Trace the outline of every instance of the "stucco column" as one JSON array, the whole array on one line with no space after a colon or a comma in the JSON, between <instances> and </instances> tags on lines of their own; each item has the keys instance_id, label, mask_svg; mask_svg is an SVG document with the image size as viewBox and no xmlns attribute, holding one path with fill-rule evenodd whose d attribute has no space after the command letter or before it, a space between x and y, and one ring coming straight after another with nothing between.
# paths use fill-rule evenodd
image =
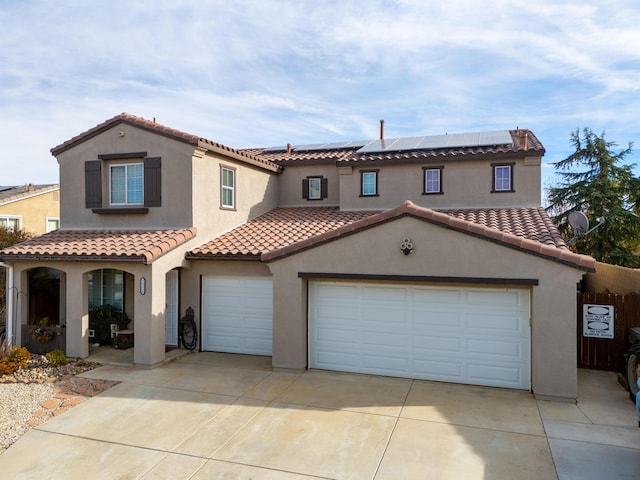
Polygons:
<instances>
[{"instance_id":1,"label":"stucco column","mask_svg":"<svg viewBox=\"0 0 640 480\"><path fill-rule=\"evenodd\" d=\"M165 357L165 298L166 294L164 273L156 274L150 267L141 274L136 274L134 293L135 297L134 316L134 364L141 367L152 367L164 361ZM141 282L144 283L144 290L141 289Z\"/></svg>"},{"instance_id":2,"label":"stucco column","mask_svg":"<svg viewBox=\"0 0 640 480\"><path fill-rule=\"evenodd\" d=\"M88 304L88 290L86 276L82 273L78 271L68 271L66 274L66 345L67 355L70 357L87 358L89 354L89 346L88 329L89 325Z\"/></svg>"},{"instance_id":3,"label":"stucco column","mask_svg":"<svg viewBox=\"0 0 640 480\"><path fill-rule=\"evenodd\" d=\"M276 267L274 272L273 309L273 341L272 362L273 368L304 370L307 366L307 282L297 277L297 273L284 271L280 273Z\"/></svg>"}]
</instances>

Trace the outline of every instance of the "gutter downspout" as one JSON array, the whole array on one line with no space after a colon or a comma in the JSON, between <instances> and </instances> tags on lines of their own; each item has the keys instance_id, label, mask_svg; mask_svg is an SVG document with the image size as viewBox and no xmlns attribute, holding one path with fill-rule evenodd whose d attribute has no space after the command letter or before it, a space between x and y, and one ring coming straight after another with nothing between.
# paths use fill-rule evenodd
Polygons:
<instances>
[{"instance_id":1,"label":"gutter downspout","mask_svg":"<svg viewBox=\"0 0 640 480\"><path fill-rule=\"evenodd\" d=\"M7 309L6 322L7 327L6 338L10 345L14 345L13 338L13 326L14 321L13 308L13 293L12 295L13 287L12 289L13 281L13 266L8 265L3 262L0 262L0 267L3 267L7 269L6 290L6 305Z\"/></svg>"}]
</instances>

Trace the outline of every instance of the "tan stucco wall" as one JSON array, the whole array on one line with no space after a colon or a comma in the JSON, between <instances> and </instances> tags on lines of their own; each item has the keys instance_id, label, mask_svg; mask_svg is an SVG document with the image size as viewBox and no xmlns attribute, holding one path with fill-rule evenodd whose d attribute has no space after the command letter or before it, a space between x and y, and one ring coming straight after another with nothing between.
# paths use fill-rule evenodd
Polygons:
<instances>
[{"instance_id":1,"label":"tan stucco wall","mask_svg":"<svg viewBox=\"0 0 640 480\"><path fill-rule=\"evenodd\" d=\"M632 269L600 262L596 262L596 273L588 273L585 277L585 286L587 291L597 293L603 293L607 292L624 295L632 293L640 293L640 270L636 269Z\"/></svg>"},{"instance_id":2,"label":"tan stucco wall","mask_svg":"<svg viewBox=\"0 0 640 480\"><path fill-rule=\"evenodd\" d=\"M120 124L58 155L60 170L61 208L61 229L124 229L179 228L192 226L191 197L191 157L194 147L184 143L128 125ZM85 161L98 159L99 154L133 153L146 151L148 157L162 157L162 207L149 208L149 212L144 215L98 215L85 207L85 177L84 167ZM103 180L103 207L108 207L109 195L107 162L103 162L102 176ZM109 162L120 164L126 160L115 160ZM118 135L119 131L124 132L124 136Z\"/></svg>"},{"instance_id":3,"label":"tan stucco wall","mask_svg":"<svg viewBox=\"0 0 640 480\"><path fill-rule=\"evenodd\" d=\"M279 206L286 207L296 207L303 206L307 207L322 206L335 206L339 205L339 185L338 172L334 164L317 165L286 166L279 178ZM320 200L307 200L302 197L302 180L309 176L322 176L326 178L328 182L328 197Z\"/></svg>"},{"instance_id":4,"label":"tan stucco wall","mask_svg":"<svg viewBox=\"0 0 640 480\"><path fill-rule=\"evenodd\" d=\"M576 348L575 336L576 322L575 286L582 276L581 271L487 241L411 218L402 218L268 264L274 276L274 323L273 365L277 368L303 369L307 364L307 316L306 281L297 277L299 272L385 275L407 275L537 279L540 285L531 287L532 389L537 396L575 399L577 395ZM408 256L402 254L399 247L404 237L411 238L415 246L415 251Z\"/></svg>"},{"instance_id":5,"label":"tan stucco wall","mask_svg":"<svg viewBox=\"0 0 640 480\"><path fill-rule=\"evenodd\" d=\"M213 237L230 230L263 213L276 207L278 199L277 182L277 174L216 154L207 152L203 157L194 156L191 182L193 186L193 192L185 195L184 202L193 202L193 221L201 237ZM235 170L235 178L236 182L235 195L236 209L230 210L221 208L221 166L229 167Z\"/></svg>"},{"instance_id":6,"label":"tan stucco wall","mask_svg":"<svg viewBox=\"0 0 640 480\"><path fill-rule=\"evenodd\" d=\"M501 159L500 164L514 162L514 192L491 193L493 171L490 163L499 163L495 160L466 160L395 165L364 165L360 167L343 167L339 169L340 195L340 204L342 209L350 210L395 208L407 199L418 205L430 208L475 208L487 206L498 207L536 207L541 205L540 178L540 158L530 159ZM423 195L423 166L444 166L442 173L442 182L443 194ZM381 169L378 173L378 196L360 197L361 181L361 171Z\"/></svg>"},{"instance_id":7,"label":"tan stucco wall","mask_svg":"<svg viewBox=\"0 0 640 480\"><path fill-rule=\"evenodd\" d=\"M60 193L58 187L50 191L14 201L6 204L0 205L0 216L22 217L22 230L36 235L40 235L46 233L47 218L51 218L60 219Z\"/></svg>"}]
</instances>

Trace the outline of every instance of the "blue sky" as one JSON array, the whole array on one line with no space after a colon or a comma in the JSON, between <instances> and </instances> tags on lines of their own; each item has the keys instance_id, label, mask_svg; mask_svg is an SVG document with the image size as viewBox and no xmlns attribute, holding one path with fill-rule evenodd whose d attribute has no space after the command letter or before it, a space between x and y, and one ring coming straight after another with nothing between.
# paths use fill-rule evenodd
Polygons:
<instances>
[{"instance_id":1,"label":"blue sky","mask_svg":"<svg viewBox=\"0 0 640 480\"><path fill-rule=\"evenodd\" d=\"M58 164L49 149L119 113L127 112L237 148L372 139L379 136L379 120L384 118L386 138L516 128L530 128L546 146L543 187L555 182L552 164L573 152L568 136L577 128L588 127L624 148L631 141L640 149L640 4L626 1L546 1L414 0L234 1L180 0L92 1L0 0L0 129L3 148L0 154L0 185L58 182ZM640 163L640 150L633 151L628 163Z\"/></svg>"}]
</instances>

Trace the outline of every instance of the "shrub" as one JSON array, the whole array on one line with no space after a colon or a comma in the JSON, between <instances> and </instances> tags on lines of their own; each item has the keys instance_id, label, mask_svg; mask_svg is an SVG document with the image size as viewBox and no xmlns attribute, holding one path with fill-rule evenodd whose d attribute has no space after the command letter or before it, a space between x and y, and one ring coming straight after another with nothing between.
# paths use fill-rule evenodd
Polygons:
<instances>
[{"instance_id":1,"label":"shrub","mask_svg":"<svg viewBox=\"0 0 640 480\"><path fill-rule=\"evenodd\" d=\"M0 374L10 374L21 368L26 368L31 357L29 351L24 347L13 346L10 354L0 359Z\"/></svg>"},{"instance_id":2,"label":"shrub","mask_svg":"<svg viewBox=\"0 0 640 480\"><path fill-rule=\"evenodd\" d=\"M64 365L68 364L68 359L64 351L57 349L46 354L47 359L52 366Z\"/></svg>"}]
</instances>

